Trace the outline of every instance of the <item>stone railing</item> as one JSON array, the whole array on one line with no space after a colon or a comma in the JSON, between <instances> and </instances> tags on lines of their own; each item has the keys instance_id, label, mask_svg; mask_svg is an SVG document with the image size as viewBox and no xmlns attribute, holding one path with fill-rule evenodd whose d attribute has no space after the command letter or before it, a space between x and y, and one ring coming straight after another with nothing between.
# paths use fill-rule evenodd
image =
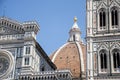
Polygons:
<instances>
[{"instance_id":1,"label":"stone railing","mask_svg":"<svg viewBox=\"0 0 120 80\"><path fill-rule=\"evenodd\" d=\"M72 75L70 71L71 70L57 70L55 71L50 71L36 72L32 73L34 74L30 74L20 73L19 75L19 79L22 80L28 80L26 79L35 80L72 80Z\"/></svg>"},{"instance_id":2,"label":"stone railing","mask_svg":"<svg viewBox=\"0 0 120 80\"><path fill-rule=\"evenodd\" d=\"M0 35L0 40L4 40L2 41L7 40L15 40L24 39L24 34L15 34L13 35Z\"/></svg>"},{"instance_id":3,"label":"stone railing","mask_svg":"<svg viewBox=\"0 0 120 80\"><path fill-rule=\"evenodd\" d=\"M70 70L58 70L54 71L48 71L36 72L33 74L38 75L51 74L56 74L60 73L67 74L65 73L69 74L67 73L71 74Z\"/></svg>"}]
</instances>

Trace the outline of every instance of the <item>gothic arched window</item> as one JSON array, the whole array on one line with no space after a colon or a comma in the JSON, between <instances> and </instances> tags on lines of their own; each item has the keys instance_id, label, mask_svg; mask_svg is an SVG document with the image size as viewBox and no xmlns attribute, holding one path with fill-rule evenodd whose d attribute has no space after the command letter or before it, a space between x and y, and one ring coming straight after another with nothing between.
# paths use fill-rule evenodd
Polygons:
<instances>
[{"instance_id":1,"label":"gothic arched window","mask_svg":"<svg viewBox=\"0 0 120 80\"><path fill-rule=\"evenodd\" d=\"M105 9L102 8L99 13L99 23L100 29L107 29L105 28L106 24L106 13Z\"/></svg>"},{"instance_id":2,"label":"gothic arched window","mask_svg":"<svg viewBox=\"0 0 120 80\"><path fill-rule=\"evenodd\" d=\"M107 69L107 54L105 50L101 50L100 53L100 65L101 69Z\"/></svg>"},{"instance_id":3,"label":"gothic arched window","mask_svg":"<svg viewBox=\"0 0 120 80\"><path fill-rule=\"evenodd\" d=\"M113 64L114 68L120 68L120 51L118 49L114 49L113 52Z\"/></svg>"},{"instance_id":4,"label":"gothic arched window","mask_svg":"<svg viewBox=\"0 0 120 80\"><path fill-rule=\"evenodd\" d=\"M118 9L115 7L114 6L111 10L111 22L112 26L118 25L118 19L119 17L118 13Z\"/></svg>"}]
</instances>

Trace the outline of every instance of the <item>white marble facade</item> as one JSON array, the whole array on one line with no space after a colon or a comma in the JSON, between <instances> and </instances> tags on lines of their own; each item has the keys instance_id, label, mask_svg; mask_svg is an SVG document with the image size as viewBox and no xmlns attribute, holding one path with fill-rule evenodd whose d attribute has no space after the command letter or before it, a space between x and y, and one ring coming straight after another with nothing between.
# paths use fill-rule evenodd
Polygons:
<instances>
[{"instance_id":1,"label":"white marble facade","mask_svg":"<svg viewBox=\"0 0 120 80\"><path fill-rule=\"evenodd\" d=\"M20 23L16 21L5 17L1 17L0 20L0 80L19 80L17 79L24 80L45 80L43 79L52 80L58 80L58 78L57 77L59 77L63 80L65 79L71 80L71 76L70 72L66 70L60 71L55 71L56 67L51 61L47 55L36 40L36 36L38 31L39 31L39 26L37 22L31 21ZM56 73L58 74L56 77ZM47 75L50 74L52 75Z\"/></svg>"},{"instance_id":2,"label":"white marble facade","mask_svg":"<svg viewBox=\"0 0 120 80\"><path fill-rule=\"evenodd\" d=\"M86 2L87 8L86 12L87 20L87 38L86 36L87 44L87 80L120 80L120 0L87 0Z\"/></svg>"}]
</instances>

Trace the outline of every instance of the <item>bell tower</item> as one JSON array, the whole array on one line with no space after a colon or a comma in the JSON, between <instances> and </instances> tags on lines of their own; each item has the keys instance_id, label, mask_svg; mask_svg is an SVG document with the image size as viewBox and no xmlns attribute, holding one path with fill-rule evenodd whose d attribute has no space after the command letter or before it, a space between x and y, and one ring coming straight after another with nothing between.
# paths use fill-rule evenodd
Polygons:
<instances>
[{"instance_id":1,"label":"bell tower","mask_svg":"<svg viewBox=\"0 0 120 80\"><path fill-rule=\"evenodd\" d=\"M120 12L120 5L119 7L120 1L120 0L87 0L86 3L87 8L86 13L87 20L86 21L86 25L87 33L86 37L87 45L87 80L112 80L110 79L119 80L120 78L120 77L118 77L120 73L120 45L119 47L120 41L120 20L120 15L119 10Z\"/></svg>"}]
</instances>

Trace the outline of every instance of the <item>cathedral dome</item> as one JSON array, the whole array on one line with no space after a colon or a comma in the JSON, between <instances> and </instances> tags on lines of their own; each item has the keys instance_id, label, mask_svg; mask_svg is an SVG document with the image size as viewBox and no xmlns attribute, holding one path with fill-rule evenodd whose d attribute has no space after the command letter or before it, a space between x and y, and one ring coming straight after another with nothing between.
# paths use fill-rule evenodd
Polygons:
<instances>
[{"instance_id":1,"label":"cathedral dome","mask_svg":"<svg viewBox=\"0 0 120 80\"><path fill-rule=\"evenodd\" d=\"M80 37L80 35L81 33L79 28L77 24L77 20L75 18L74 23L72 28L71 28L69 33L70 35L68 42L66 43L53 53L50 57L51 59L57 67L58 71L59 70L69 69L71 72L73 77L75 78L79 78L85 73L86 59L85 60L86 53L85 55L86 51L86 48Z\"/></svg>"}]
</instances>

